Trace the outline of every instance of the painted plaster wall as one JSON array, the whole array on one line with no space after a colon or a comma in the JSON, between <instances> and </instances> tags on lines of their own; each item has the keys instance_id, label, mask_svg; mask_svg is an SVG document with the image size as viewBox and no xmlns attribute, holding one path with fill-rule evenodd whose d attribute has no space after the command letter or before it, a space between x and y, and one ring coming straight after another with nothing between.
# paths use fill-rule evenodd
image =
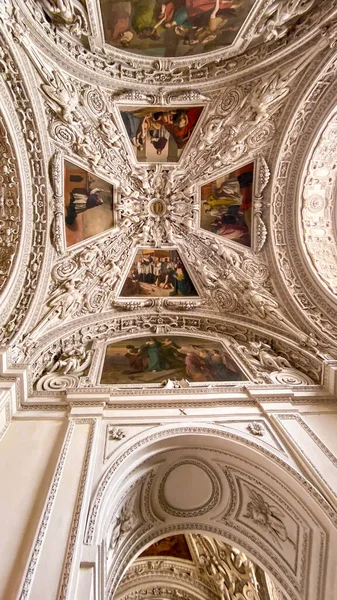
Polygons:
<instances>
[{"instance_id":1,"label":"painted plaster wall","mask_svg":"<svg viewBox=\"0 0 337 600\"><path fill-rule=\"evenodd\" d=\"M17 598L20 584L34 540L43 506L60 450L63 439L66 423L62 420L14 420L11 424L0 445L0 479L1 483L0 508L2 519L0 542L0 598L11 600Z\"/></svg>"}]
</instances>

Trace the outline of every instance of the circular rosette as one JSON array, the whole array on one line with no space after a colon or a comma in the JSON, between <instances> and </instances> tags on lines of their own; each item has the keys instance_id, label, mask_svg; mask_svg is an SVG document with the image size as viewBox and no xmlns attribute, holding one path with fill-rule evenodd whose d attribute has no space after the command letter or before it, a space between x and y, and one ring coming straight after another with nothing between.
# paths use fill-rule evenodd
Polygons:
<instances>
[{"instance_id":1,"label":"circular rosette","mask_svg":"<svg viewBox=\"0 0 337 600\"><path fill-rule=\"evenodd\" d=\"M270 376L273 382L286 386L311 385L315 384L314 383L311 378L299 371L295 369L285 369L279 372L278 371L270 373Z\"/></svg>"},{"instance_id":2,"label":"circular rosette","mask_svg":"<svg viewBox=\"0 0 337 600\"><path fill-rule=\"evenodd\" d=\"M308 198L305 202L305 207L309 210L313 212L319 212L324 209L325 205L325 199L321 196L317 195L313 195Z\"/></svg>"},{"instance_id":3,"label":"circular rosette","mask_svg":"<svg viewBox=\"0 0 337 600\"><path fill-rule=\"evenodd\" d=\"M71 278L75 274L77 269L77 265L75 261L71 258L67 257L67 258L55 265L52 272L52 277L57 281L62 282Z\"/></svg>"},{"instance_id":4,"label":"circular rosette","mask_svg":"<svg viewBox=\"0 0 337 600\"><path fill-rule=\"evenodd\" d=\"M235 297L234 293L229 290L218 289L213 292L213 297L219 309L223 310L227 312L234 312L237 307L237 301Z\"/></svg>"},{"instance_id":5,"label":"circular rosette","mask_svg":"<svg viewBox=\"0 0 337 600\"><path fill-rule=\"evenodd\" d=\"M74 388L78 386L79 379L77 376L69 374L65 375L66 374L49 373L40 378L36 385L36 389L39 391L61 391L66 390L70 388Z\"/></svg>"},{"instance_id":6,"label":"circular rosette","mask_svg":"<svg viewBox=\"0 0 337 600\"><path fill-rule=\"evenodd\" d=\"M92 89L88 88L90 89L85 90L83 94L83 98L84 102L90 110L95 116L99 116L103 114L106 110L106 106L104 101L102 97L96 89Z\"/></svg>"},{"instance_id":7,"label":"circular rosette","mask_svg":"<svg viewBox=\"0 0 337 600\"><path fill-rule=\"evenodd\" d=\"M238 88L232 88L227 91L219 104L219 108L221 113L221 117L224 118L231 116L232 117L239 111L243 98L243 93L242 89Z\"/></svg>"},{"instance_id":8,"label":"circular rosette","mask_svg":"<svg viewBox=\"0 0 337 600\"><path fill-rule=\"evenodd\" d=\"M87 307L90 312L98 312L102 310L106 300L107 296L107 292L101 287L95 287L88 295L86 299L86 303Z\"/></svg>"},{"instance_id":9,"label":"circular rosette","mask_svg":"<svg viewBox=\"0 0 337 600\"><path fill-rule=\"evenodd\" d=\"M258 263L251 259L246 259L242 264L242 271L255 281L261 283L265 282L268 279L269 273L267 266L263 264Z\"/></svg>"},{"instance_id":10,"label":"circular rosette","mask_svg":"<svg viewBox=\"0 0 337 600\"><path fill-rule=\"evenodd\" d=\"M273 136L275 132L275 128L273 123L269 121L265 121L267 122L263 123L258 127L248 136L247 140L247 144L248 148L257 149L263 146L270 141Z\"/></svg>"},{"instance_id":11,"label":"circular rosette","mask_svg":"<svg viewBox=\"0 0 337 600\"><path fill-rule=\"evenodd\" d=\"M76 143L76 135L74 131L69 127L63 123L59 121L54 121L50 126L49 131L52 138L57 141L61 143L62 145L71 146Z\"/></svg>"}]
</instances>

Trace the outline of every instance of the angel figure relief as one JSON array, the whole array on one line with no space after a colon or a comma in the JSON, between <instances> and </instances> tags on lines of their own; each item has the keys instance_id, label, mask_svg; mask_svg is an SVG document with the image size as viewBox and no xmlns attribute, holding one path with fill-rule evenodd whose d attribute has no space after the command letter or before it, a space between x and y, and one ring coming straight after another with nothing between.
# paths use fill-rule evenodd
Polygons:
<instances>
[{"instance_id":1,"label":"angel figure relief","mask_svg":"<svg viewBox=\"0 0 337 600\"><path fill-rule=\"evenodd\" d=\"M267 503L259 493L252 489L247 488L249 492L251 499L247 504L245 518L252 520L255 524L268 533L269 533L275 543L282 549L282 543L288 542L295 548L296 544L290 539L284 522L285 514L275 505Z\"/></svg>"}]
</instances>

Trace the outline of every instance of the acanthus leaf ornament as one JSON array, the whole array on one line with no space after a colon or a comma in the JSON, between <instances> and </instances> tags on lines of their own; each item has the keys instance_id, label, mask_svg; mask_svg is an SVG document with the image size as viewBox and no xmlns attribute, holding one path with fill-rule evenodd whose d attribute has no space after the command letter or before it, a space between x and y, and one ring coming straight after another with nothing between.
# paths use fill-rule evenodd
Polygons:
<instances>
[{"instance_id":1,"label":"acanthus leaf ornament","mask_svg":"<svg viewBox=\"0 0 337 600\"><path fill-rule=\"evenodd\" d=\"M135 501L135 497L129 497L122 506L119 512L114 521L112 531L109 547L109 551L115 551L118 547L127 534L133 529L136 521L136 516L134 507Z\"/></svg>"}]
</instances>

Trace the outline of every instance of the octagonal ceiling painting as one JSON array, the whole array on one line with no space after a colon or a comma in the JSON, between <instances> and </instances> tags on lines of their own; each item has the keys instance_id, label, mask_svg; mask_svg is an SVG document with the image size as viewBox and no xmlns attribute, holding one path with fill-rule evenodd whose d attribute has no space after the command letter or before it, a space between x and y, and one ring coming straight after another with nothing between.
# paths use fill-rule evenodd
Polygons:
<instances>
[{"instance_id":1,"label":"octagonal ceiling painting","mask_svg":"<svg viewBox=\"0 0 337 600\"><path fill-rule=\"evenodd\" d=\"M100 0L105 42L115 47L126 49L132 52L148 56L165 57L177 57L188 56L221 49L232 44L248 16L254 4L254 0L141 0L118 1L112 0Z\"/></svg>"}]
</instances>

